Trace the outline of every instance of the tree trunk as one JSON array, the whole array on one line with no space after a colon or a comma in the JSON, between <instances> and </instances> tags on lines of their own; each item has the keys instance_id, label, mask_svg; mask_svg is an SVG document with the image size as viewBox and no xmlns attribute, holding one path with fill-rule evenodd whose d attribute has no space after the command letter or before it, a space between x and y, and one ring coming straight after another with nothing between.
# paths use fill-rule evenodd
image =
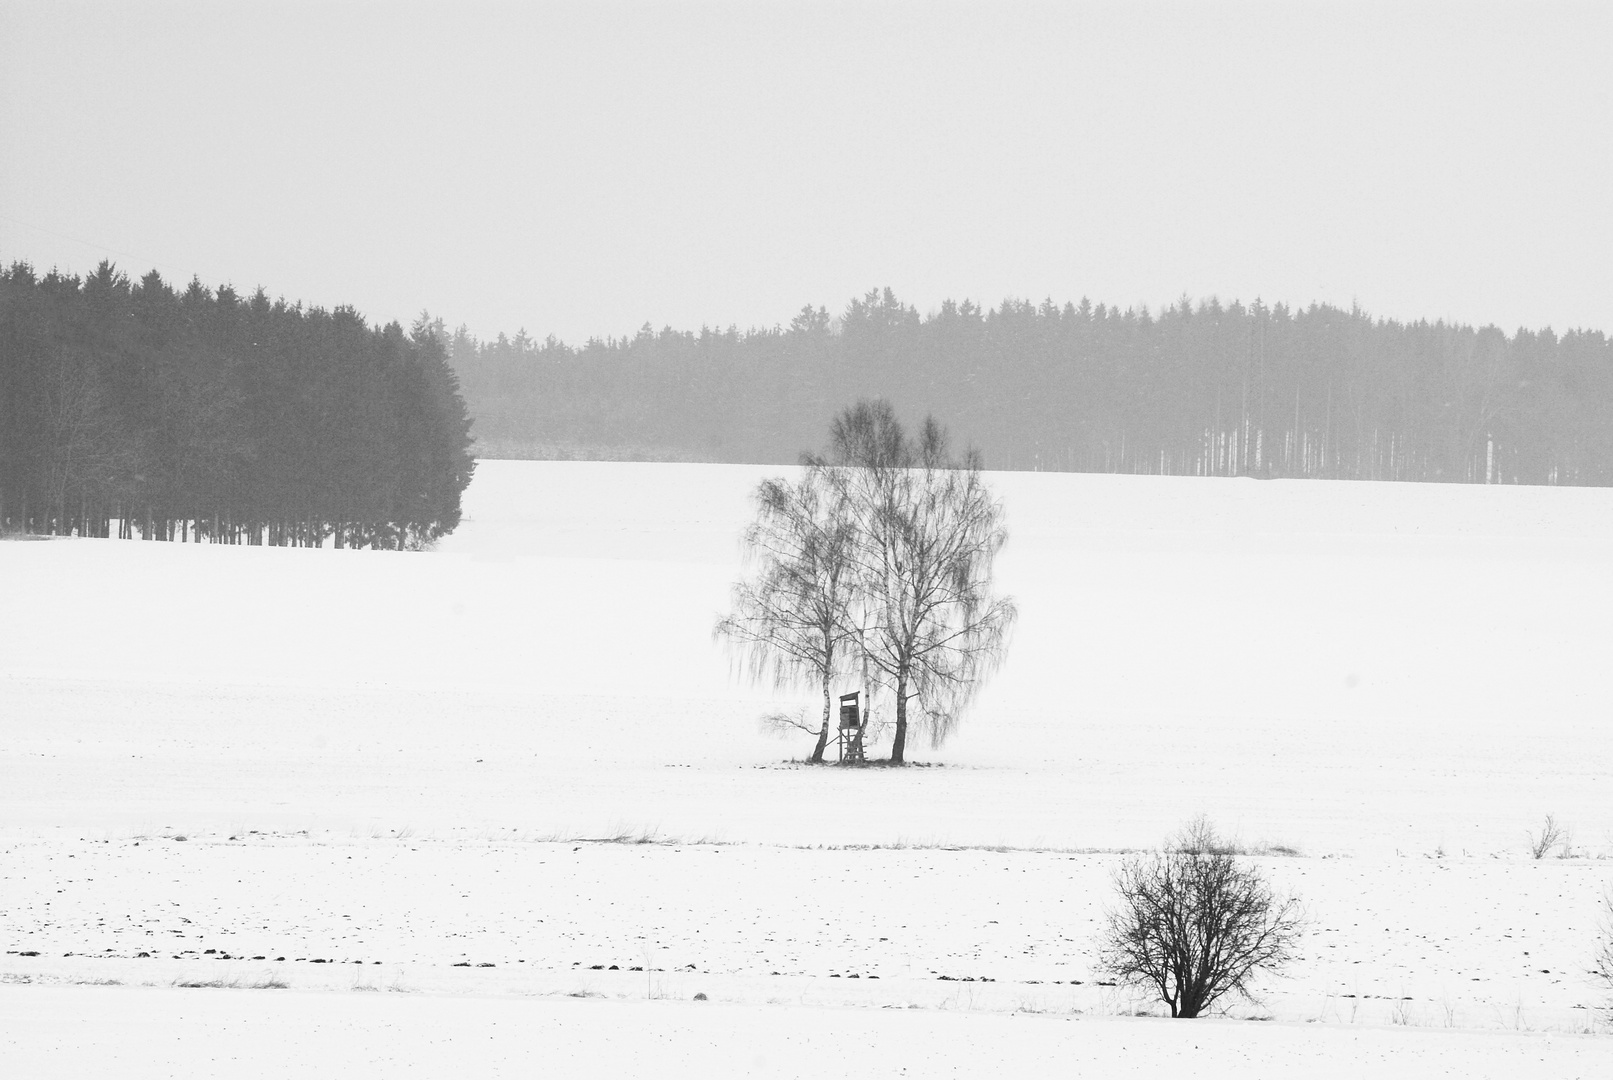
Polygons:
<instances>
[{"instance_id":1,"label":"tree trunk","mask_svg":"<svg viewBox=\"0 0 1613 1080\"><path fill-rule=\"evenodd\" d=\"M822 683L824 702L822 720L815 747L809 759L809 763L816 764L822 764L829 734L832 711L832 685L830 676L825 674Z\"/></svg>"},{"instance_id":2,"label":"tree trunk","mask_svg":"<svg viewBox=\"0 0 1613 1080\"><path fill-rule=\"evenodd\" d=\"M906 702L906 677L899 677L897 682L895 707L896 711L895 731L890 760L893 765L905 764L905 745L907 733Z\"/></svg>"}]
</instances>

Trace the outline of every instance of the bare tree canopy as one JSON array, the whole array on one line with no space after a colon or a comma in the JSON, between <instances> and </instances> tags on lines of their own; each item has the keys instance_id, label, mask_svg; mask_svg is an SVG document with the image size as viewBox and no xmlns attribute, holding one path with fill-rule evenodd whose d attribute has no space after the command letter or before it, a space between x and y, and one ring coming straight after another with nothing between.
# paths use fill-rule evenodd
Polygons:
<instances>
[{"instance_id":1,"label":"bare tree canopy","mask_svg":"<svg viewBox=\"0 0 1613 1080\"><path fill-rule=\"evenodd\" d=\"M889 752L892 765L905 763L912 702L933 746L945 740L987 676L1001 664L1016 612L1011 599L992 595L992 563L1008 537L1001 506L986 486L979 456L972 450L956 460L947 451L947 431L927 418L915 439L906 433L887 401L860 401L838 415L829 431L829 456L804 455L802 480L766 480L756 490L756 519L744 535L749 574L735 586L733 612L716 624L716 637L733 646L751 678L781 688L811 681L823 689L823 715L811 761L822 761L831 719L833 680L858 665L865 692L873 681L895 697L895 737ZM803 720L780 711L767 719L772 728L812 730Z\"/></svg>"},{"instance_id":2,"label":"bare tree canopy","mask_svg":"<svg viewBox=\"0 0 1613 1080\"><path fill-rule=\"evenodd\" d=\"M850 636L848 571L853 530L843 505L819 475L809 471L797 484L780 479L763 480L756 492L757 518L744 535L744 547L752 573L734 587L733 612L718 623L714 633L735 648L751 678L785 689L808 681L822 688L823 712L811 761L821 763L827 741L832 708L831 690ZM801 719L779 712L767 718L769 726L810 730Z\"/></svg>"},{"instance_id":3,"label":"bare tree canopy","mask_svg":"<svg viewBox=\"0 0 1613 1080\"><path fill-rule=\"evenodd\" d=\"M804 455L800 481L767 480L756 490L757 518L744 537L750 574L735 587L732 613L717 624L716 636L736 648L751 678L783 688L809 681L821 686L825 706L812 761L821 761L829 730L832 681L858 667L865 693L875 682L895 695L895 733L890 762L904 764L911 701L935 746L950 734L983 680L1000 664L1016 612L1011 600L991 594L991 563L1006 539L1001 507L985 486L979 454L949 457L945 430L927 418L915 439L907 435L887 401L858 402L832 422L829 456ZM780 713L769 718L770 727L809 729L803 720Z\"/></svg>"},{"instance_id":4,"label":"bare tree canopy","mask_svg":"<svg viewBox=\"0 0 1613 1080\"><path fill-rule=\"evenodd\" d=\"M1011 599L992 594L991 574L994 559L1006 540L1002 508L984 484L980 456L971 450L960 459L950 457L945 430L928 417L914 440L905 433L888 402L881 400L853 405L833 421L830 457L808 459L809 471L837 491L859 528L852 555L858 602L853 608L858 639L865 656L894 694L896 717L891 763L903 763L910 721L909 702L917 701L919 719L936 747L945 740L985 679L1000 665L1017 612Z\"/></svg>"},{"instance_id":5,"label":"bare tree canopy","mask_svg":"<svg viewBox=\"0 0 1613 1080\"><path fill-rule=\"evenodd\" d=\"M1126 859L1115 875L1118 904L1109 914L1099 956L1101 966L1122 982L1148 988L1168 1006L1172 1017L1195 1018L1229 993L1249 997L1252 983L1262 972L1275 971L1293 958L1301 929L1301 912L1298 899L1276 895L1255 867L1242 865L1222 844L1211 842L1196 850L1180 850Z\"/></svg>"}]
</instances>

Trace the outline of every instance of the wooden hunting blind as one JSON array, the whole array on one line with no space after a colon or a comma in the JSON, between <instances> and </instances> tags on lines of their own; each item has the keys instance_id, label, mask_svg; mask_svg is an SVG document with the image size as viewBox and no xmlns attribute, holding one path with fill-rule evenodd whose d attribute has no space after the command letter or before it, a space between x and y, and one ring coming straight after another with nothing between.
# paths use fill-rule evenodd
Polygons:
<instances>
[{"instance_id":1,"label":"wooden hunting blind","mask_svg":"<svg viewBox=\"0 0 1613 1080\"><path fill-rule=\"evenodd\" d=\"M859 707L860 690L840 696L840 713L838 737L839 759L841 763L862 763L866 760L863 747L863 737L866 719Z\"/></svg>"}]
</instances>

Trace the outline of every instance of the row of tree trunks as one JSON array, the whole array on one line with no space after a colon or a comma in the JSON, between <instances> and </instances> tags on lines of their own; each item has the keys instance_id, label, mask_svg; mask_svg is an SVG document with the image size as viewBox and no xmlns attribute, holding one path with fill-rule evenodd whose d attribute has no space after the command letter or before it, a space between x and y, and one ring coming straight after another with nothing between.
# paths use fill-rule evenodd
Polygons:
<instances>
[{"instance_id":1,"label":"row of tree trunks","mask_svg":"<svg viewBox=\"0 0 1613 1080\"><path fill-rule=\"evenodd\" d=\"M21 500L14 514L5 503L0 503L0 532L34 535L153 540L184 543L210 543L254 546L323 547L327 543L336 548L404 549L407 545L407 532L387 524L328 523L312 520L265 522L235 522L226 517L168 517L147 509L133 514L125 509L81 505L68 509L58 508L44 512L31 512L26 500Z\"/></svg>"},{"instance_id":2,"label":"row of tree trunks","mask_svg":"<svg viewBox=\"0 0 1613 1080\"><path fill-rule=\"evenodd\" d=\"M1084 447L1072 446L1037 450L1029 455L1010 452L997 466L1007 470L1232 477L1241 476L1362 480L1419 481L1433 478L1456 482L1499 484L1583 484L1583 472L1566 461L1531 462L1521 450L1480 431L1469 452L1459 458L1437 458L1409 441L1405 434L1373 428L1357 432L1345 446L1326 430L1253 428L1205 431L1194 446L1161 446L1120 433ZM1448 475L1439 460L1456 461Z\"/></svg>"}]
</instances>

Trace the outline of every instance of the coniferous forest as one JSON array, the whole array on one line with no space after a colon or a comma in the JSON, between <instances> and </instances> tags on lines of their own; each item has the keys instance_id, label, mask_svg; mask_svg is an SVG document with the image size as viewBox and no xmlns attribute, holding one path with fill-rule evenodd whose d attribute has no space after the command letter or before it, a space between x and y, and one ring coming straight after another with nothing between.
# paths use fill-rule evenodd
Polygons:
<instances>
[{"instance_id":1,"label":"coniferous forest","mask_svg":"<svg viewBox=\"0 0 1613 1080\"><path fill-rule=\"evenodd\" d=\"M133 284L106 262L84 279L54 272L41 276L20 262L0 272L0 531L255 544L403 547L425 543L456 527L461 495L471 476L469 421L438 329L424 319L408 334L398 325L372 327L350 307L326 311L200 284L175 291L154 271Z\"/></svg>"},{"instance_id":2,"label":"coniferous forest","mask_svg":"<svg viewBox=\"0 0 1613 1080\"><path fill-rule=\"evenodd\" d=\"M519 335L483 343L462 331L451 340L451 354L487 456L621 458L787 463L818 443L829 418L852 399L884 397L906 414L942 416L959 437L983 450L988 468L1150 473L1599 485L1613 484L1613 349L1602 332L1503 331L1437 322L1398 323L1332 307L1182 301L1159 312L1080 304L1005 302L994 310L949 302L925 318L886 289L853 300L840 315L805 307L786 328L685 332L646 326L633 337L590 340L580 347Z\"/></svg>"},{"instance_id":3,"label":"coniferous forest","mask_svg":"<svg viewBox=\"0 0 1613 1080\"><path fill-rule=\"evenodd\" d=\"M850 399L885 397L908 413L941 415L997 469L1613 485L1613 347L1601 331L1534 331L1375 319L1356 309L1184 301L1163 310L1006 301L994 310L949 302L925 318L884 289L853 300L840 315L805 307L786 328L684 332L645 326L634 337L593 339L578 347L520 335L482 342L423 317L412 328L371 326L350 307L327 311L193 283L177 291L153 272L133 283L106 262L84 279L16 264L0 271L0 530L244 543L410 546L452 530L472 468L469 407L482 456L789 463L818 442L825 423Z\"/></svg>"}]
</instances>

